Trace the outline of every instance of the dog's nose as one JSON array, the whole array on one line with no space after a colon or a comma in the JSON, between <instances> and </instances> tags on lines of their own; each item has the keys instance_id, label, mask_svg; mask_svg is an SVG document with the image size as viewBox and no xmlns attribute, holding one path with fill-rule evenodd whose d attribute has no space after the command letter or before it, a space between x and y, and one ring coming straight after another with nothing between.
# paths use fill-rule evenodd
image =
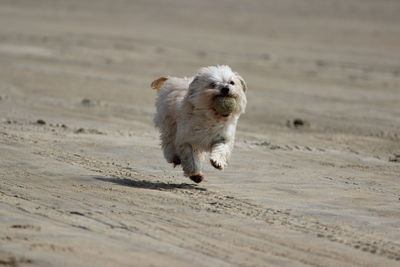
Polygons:
<instances>
[{"instance_id":1,"label":"dog's nose","mask_svg":"<svg viewBox=\"0 0 400 267\"><path fill-rule=\"evenodd\" d=\"M230 90L228 87L223 87L223 89L222 87L220 91L222 95L228 95Z\"/></svg>"}]
</instances>

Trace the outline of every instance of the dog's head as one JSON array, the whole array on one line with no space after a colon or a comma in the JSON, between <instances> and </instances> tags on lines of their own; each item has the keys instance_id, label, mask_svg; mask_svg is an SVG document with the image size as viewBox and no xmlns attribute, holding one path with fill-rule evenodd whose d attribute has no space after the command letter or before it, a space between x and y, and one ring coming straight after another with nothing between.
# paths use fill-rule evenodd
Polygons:
<instances>
[{"instance_id":1,"label":"dog's head","mask_svg":"<svg viewBox=\"0 0 400 267\"><path fill-rule=\"evenodd\" d=\"M217 116L215 111L212 107L212 102L215 97L220 96L228 96L236 98L236 108L231 115L239 115L245 112L247 101L245 93L247 89L247 86L243 78L239 75L231 70L230 66L223 65L221 66L212 66L201 68L198 72L189 86L188 98L195 110L203 111L209 113L210 116Z\"/></svg>"}]
</instances>

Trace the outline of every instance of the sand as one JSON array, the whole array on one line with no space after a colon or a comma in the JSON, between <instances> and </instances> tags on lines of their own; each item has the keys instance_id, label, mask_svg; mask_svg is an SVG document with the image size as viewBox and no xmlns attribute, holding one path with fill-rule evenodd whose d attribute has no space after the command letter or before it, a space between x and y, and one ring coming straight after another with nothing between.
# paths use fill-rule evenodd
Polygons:
<instances>
[{"instance_id":1,"label":"sand","mask_svg":"<svg viewBox=\"0 0 400 267\"><path fill-rule=\"evenodd\" d=\"M286 0L278 1L186 1L180 0L156 1L49 1L4 1L0 2L0 266L364 266L398 266L400 262L400 12L399 1L346 0L328 1ZM182 171L167 164L162 156L157 132L153 125L155 91L150 88L151 81L163 75L192 76L199 67L213 64L228 64L246 79L248 86L248 109L239 122L236 143L230 166L222 172L206 166L206 180L197 186L182 175Z\"/></svg>"}]
</instances>

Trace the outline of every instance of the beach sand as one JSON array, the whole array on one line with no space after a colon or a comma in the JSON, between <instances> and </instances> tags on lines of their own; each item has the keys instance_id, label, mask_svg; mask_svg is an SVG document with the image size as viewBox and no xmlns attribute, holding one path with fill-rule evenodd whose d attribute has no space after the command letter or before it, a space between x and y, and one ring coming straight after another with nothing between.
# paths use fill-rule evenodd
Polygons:
<instances>
[{"instance_id":1,"label":"beach sand","mask_svg":"<svg viewBox=\"0 0 400 267\"><path fill-rule=\"evenodd\" d=\"M400 262L400 1L349 0L327 1L292 0L274 1L209 1L158 0L152 1L49 1L4 1L0 2L0 266L353 266L397 266ZM215 64L228 64L245 78L249 87L247 112L240 119L231 163L225 171L219 171L205 164L205 181L197 186L183 176L180 168L173 168L163 160L158 134L152 122L156 92L149 87L151 81L163 75L191 76L201 67Z\"/></svg>"}]
</instances>

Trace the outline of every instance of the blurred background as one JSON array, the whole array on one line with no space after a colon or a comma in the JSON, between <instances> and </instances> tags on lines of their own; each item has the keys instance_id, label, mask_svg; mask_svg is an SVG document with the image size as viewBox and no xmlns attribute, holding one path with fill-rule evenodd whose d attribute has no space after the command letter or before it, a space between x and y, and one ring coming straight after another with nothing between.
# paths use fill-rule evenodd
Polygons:
<instances>
[{"instance_id":1,"label":"blurred background","mask_svg":"<svg viewBox=\"0 0 400 267\"><path fill-rule=\"evenodd\" d=\"M351 133L364 136L393 136L398 130L399 121L400 81L400 5L398 1L347 0L325 1L312 0L252 1L223 0L215 1L170 0L134 1L123 0L71 1L14 1L0 0L0 85L3 92L14 86L37 102L53 99L57 102L76 102L81 98L134 108L136 112L117 110L115 115L146 122L152 119L154 94L148 85L151 81L161 75L192 76L199 67L216 64L228 64L245 78L250 86L248 113L243 117L240 128L245 131L283 131L297 117L309 121L309 130L320 132ZM102 115L109 117L114 115L108 110Z\"/></svg>"}]
</instances>

